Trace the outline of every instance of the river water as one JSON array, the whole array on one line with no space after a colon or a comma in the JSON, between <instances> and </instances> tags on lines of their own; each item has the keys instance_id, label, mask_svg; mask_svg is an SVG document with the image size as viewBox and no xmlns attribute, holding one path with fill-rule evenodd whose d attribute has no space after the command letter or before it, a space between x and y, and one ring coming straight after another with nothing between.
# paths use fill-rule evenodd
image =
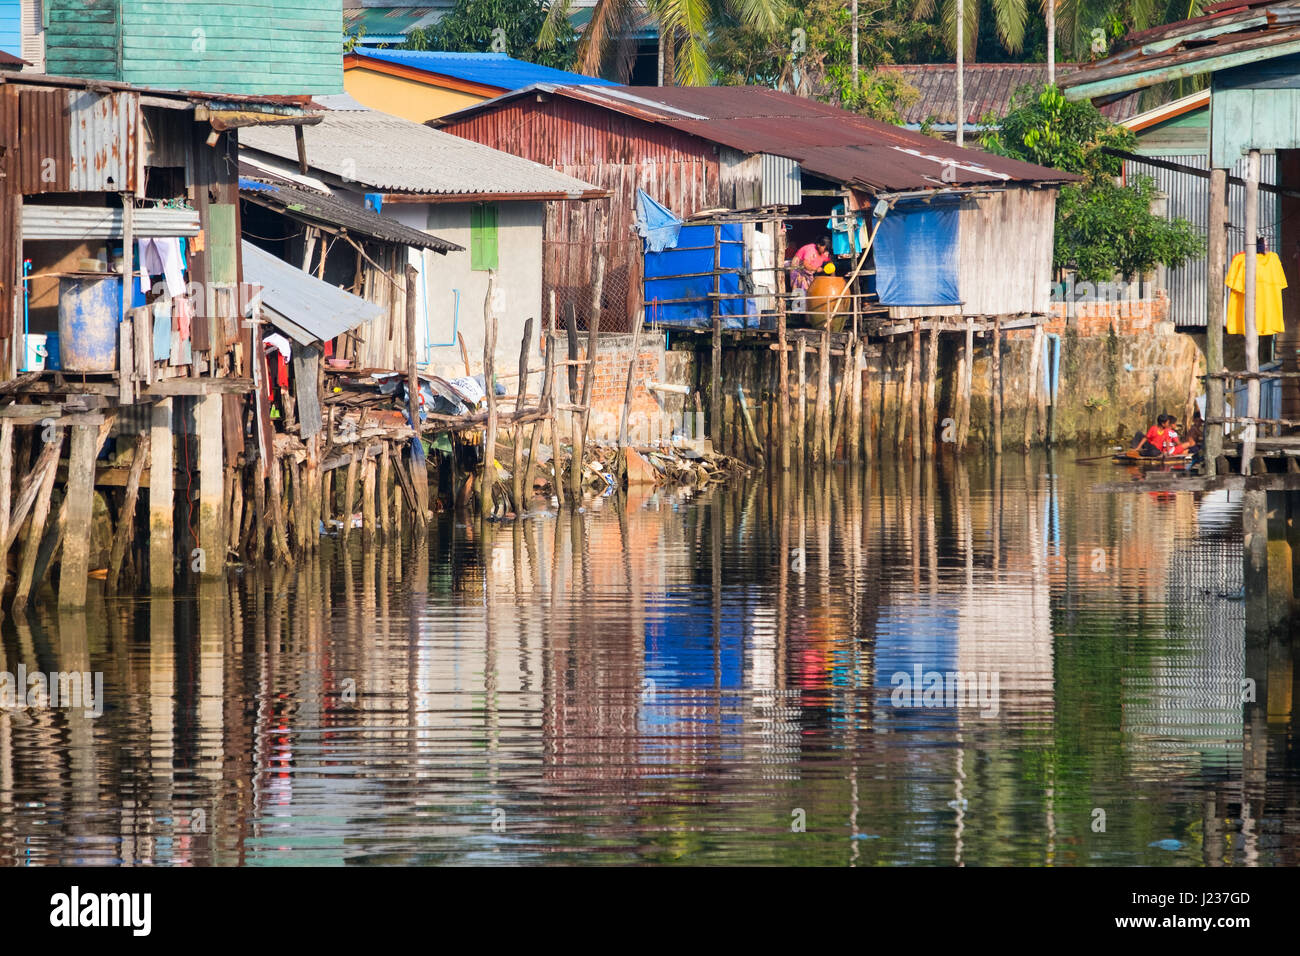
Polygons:
<instances>
[{"instance_id":1,"label":"river water","mask_svg":"<svg viewBox=\"0 0 1300 956\"><path fill-rule=\"evenodd\" d=\"M372 549L325 540L320 556L291 569L245 570L176 598L100 601L80 615L39 607L0 630L0 673L102 672L102 698L80 708L36 699L0 709L0 865L149 863L171 865L575 863L948 864L1295 864L1300 861L1290 638L1249 636L1243 589L1240 505L1225 495L1100 494L1090 489L1120 475L1112 466L1015 455L967 464L818 472L695 494L635 493L621 509L611 499L482 530L444 516L424 545ZM1249 674L1257 702L1241 702Z\"/></svg>"}]
</instances>

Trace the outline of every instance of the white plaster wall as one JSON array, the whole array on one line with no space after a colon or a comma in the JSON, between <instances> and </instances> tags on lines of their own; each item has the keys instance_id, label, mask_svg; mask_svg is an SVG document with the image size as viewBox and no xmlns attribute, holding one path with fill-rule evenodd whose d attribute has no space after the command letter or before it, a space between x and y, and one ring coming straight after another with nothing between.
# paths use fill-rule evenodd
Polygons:
<instances>
[{"instance_id":1,"label":"white plaster wall","mask_svg":"<svg viewBox=\"0 0 1300 956\"><path fill-rule=\"evenodd\" d=\"M386 215L464 247L464 251L441 255L425 251L422 289L425 295L417 304L417 343L421 365L434 373L455 377L465 374L456 331L464 338L473 374L481 373L485 332L484 310L488 273L470 269L470 204L392 204L383 208ZM526 319L535 318L530 348L531 368L541 368L540 331L542 320L542 238L545 205L539 202L498 202L499 266L494 283L504 294L504 306L499 312L495 358L498 377L517 372L521 340ZM530 377L530 389L535 395L540 388L541 374ZM510 394L515 391L514 377L504 382Z\"/></svg>"}]
</instances>

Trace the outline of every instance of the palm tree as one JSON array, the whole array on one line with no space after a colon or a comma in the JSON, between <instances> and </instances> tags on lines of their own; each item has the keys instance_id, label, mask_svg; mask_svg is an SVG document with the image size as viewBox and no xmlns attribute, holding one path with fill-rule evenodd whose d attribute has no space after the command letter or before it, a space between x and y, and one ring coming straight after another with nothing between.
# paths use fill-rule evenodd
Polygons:
<instances>
[{"instance_id":1,"label":"palm tree","mask_svg":"<svg viewBox=\"0 0 1300 956\"><path fill-rule=\"evenodd\" d=\"M711 29L725 18L748 25L775 28L786 8L786 0L641 0L597 0L590 20L578 44L576 68L583 73L598 74L613 57L624 63L630 50L628 35L645 16L657 24L667 72L681 85L706 85L713 76L708 54ZM569 17L573 0L552 0L538 43L545 48L558 35L557 26Z\"/></svg>"},{"instance_id":2,"label":"palm tree","mask_svg":"<svg viewBox=\"0 0 1300 956\"><path fill-rule=\"evenodd\" d=\"M1056 17L1057 31L1063 56L1083 61L1104 51L1093 49L1094 31L1101 30L1106 44L1125 32L1145 30L1151 27L1200 16L1208 5L1207 0L1059 0Z\"/></svg>"},{"instance_id":3,"label":"palm tree","mask_svg":"<svg viewBox=\"0 0 1300 956\"><path fill-rule=\"evenodd\" d=\"M1009 53L1018 54L1022 51L1029 12L1029 0L990 0L999 41ZM955 49L957 5L956 0L917 0L912 14L919 19L928 19L934 12L938 3L943 36L947 37L949 45ZM973 60L977 42L980 16L981 0L964 0L964 56L969 60Z\"/></svg>"}]
</instances>

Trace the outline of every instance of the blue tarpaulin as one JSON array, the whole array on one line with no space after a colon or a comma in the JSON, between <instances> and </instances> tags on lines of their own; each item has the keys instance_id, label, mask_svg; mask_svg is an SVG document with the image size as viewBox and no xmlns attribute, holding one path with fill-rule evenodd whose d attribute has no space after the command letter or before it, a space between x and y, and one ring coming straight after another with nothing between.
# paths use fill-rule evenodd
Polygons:
<instances>
[{"instance_id":1,"label":"blue tarpaulin","mask_svg":"<svg viewBox=\"0 0 1300 956\"><path fill-rule=\"evenodd\" d=\"M714 290L714 225L682 226L676 247L659 252L646 252L644 259L645 293L645 319L659 324L703 328L711 327L713 306L709 296ZM741 272L747 272L741 223L731 223L720 226L719 250L720 294L733 297L718 300L724 328L733 329L744 328L750 300L741 297Z\"/></svg>"},{"instance_id":2,"label":"blue tarpaulin","mask_svg":"<svg viewBox=\"0 0 1300 956\"><path fill-rule=\"evenodd\" d=\"M877 232L874 248L876 283L880 304L890 306L936 306L961 304L958 282L959 203L949 203L899 204L884 217Z\"/></svg>"},{"instance_id":3,"label":"blue tarpaulin","mask_svg":"<svg viewBox=\"0 0 1300 956\"><path fill-rule=\"evenodd\" d=\"M682 222L673 213L642 190L638 189L636 201L637 217L636 228L639 235L645 240L644 251L657 253L677 246Z\"/></svg>"}]
</instances>

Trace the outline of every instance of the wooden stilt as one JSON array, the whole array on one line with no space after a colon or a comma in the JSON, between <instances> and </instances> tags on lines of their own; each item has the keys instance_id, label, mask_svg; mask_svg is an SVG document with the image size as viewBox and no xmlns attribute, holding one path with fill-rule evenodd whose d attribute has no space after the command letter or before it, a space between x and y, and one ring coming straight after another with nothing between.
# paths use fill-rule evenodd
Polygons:
<instances>
[{"instance_id":1,"label":"wooden stilt","mask_svg":"<svg viewBox=\"0 0 1300 956\"><path fill-rule=\"evenodd\" d=\"M714 313L712 317L712 331L710 377L710 437L718 448L723 447L723 403L721 361L721 319L715 304Z\"/></svg>"},{"instance_id":2,"label":"wooden stilt","mask_svg":"<svg viewBox=\"0 0 1300 956\"><path fill-rule=\"evenodd\" d=\"M1030 366L1025 415L1025 425L1023 443L1023 451L1028 452L1031 448L1035 435L1041 386L1041 374L1040 369L1043 334L1042 325L1035 325L1031 347Z\"/></svg>"},{"instance_id":3,"label":"wooden stilt","mask_svg":"<svg viewBox=\"0 0 1300 956\"><path fill-rule=\"evenodd\" d=\"M974 358L974 320L968 317L966 321L959 387L959 402L957 429L957 442L959 451L965 451L969 434L973 376Z\"/></svg>"},{"instance_id":4,"label":"wooden stilt","mask_svg":"<svg viewBox=\"0 0 1300 956\"><path fill-rule=\"evenodd\" d=\"M110 593L117 591L124 556L134 537L136 508L143 471L150 455L150 432L140 432L135 445L134 455L128 477L124 502L120 513L111 548L106 590ZM239 482L235 481L235 488L239 489Z\"/></svg>"},{"instance_id":5,"label":"wooden stilt","mask_svg":"<svg viewBox=\"0 0 1300 956\"><path fill-rule=\"evenodd\" d=\"M874 419L872 394L873 390L870 378L867 374L867 343L863 339L860 346L859 376L862 413L862 438L863 458L866 463L873 462L875 451Z\"/></svg>"},{"instance_id":6,"label":"wooden stilt","mask_svg":"<svg viewBox=\"0 0 1300 956\"><path fill-rule=\"evenodd\" d=\"M902 378L898 388L899 400L897 404L896 431L896 446L901 454L905 448L911 448L906 444L907 428L910 418L909 409L912 394L913 364L915 360L915 353L911 346L911 342L909 337Z\"/></svg>"},{"instance_id":7,"label":"wooden stilt","mask_svg":"<svg viewBox=\"0 0 1300 956\"><path fill-rule=\"evenodd\" d=\"M523 493L525 497L525 505L531 500L536 472L539 449L540 435L545 422L539 421L534 423L531 430L527 462L523 485ZM554 416L553 376L554 372L554 337L547 341L542 389L538 408L549 409L552 420ZM554 321L554 313L553 304L554 295L552 291L552 325ZM555 442L552 438L552 453L554 462Z\"/></svg>"},{"instance_id":8,"label":"wooden stilt","mask_svg":"<svg viewBox=\"0 0 1300 956\"><path fill-rule=\"evenodd\" d=\"M935 445L938 420L937 399L937 380L939 349L938 321L932 317L928 337L925 373L925 424L923 442L923 450L928 455L932 455Z\"/></svg>"},{"instance_id":9,"label":"wooden stilt","mask_svg":"<svg viewBox=\"0 0 1300 956\"><path fill-rule=\"evenodd\" d=\"M63 429L55 427L48 437L50 439L38 460L38 465L43 464L44 468L35 486L37 490L32 505L31 520L20 559L18 576L13 603L14 608L25 607L30 596L38 552L50 509L52 493L56 477L59 452L63 439Z\"/></svg>"},{"instance_id":10,"label":"wooden stilt","mask_svg":"<svg viewBox=\"0 0 1300 956\"><path fill-rule=\"evenodd\" d=\"M198 396L195 403L195 417L199 448L198 452L200 485L199 492L199 547L203 552L204 574L217 575L224 572L225 560L224 510L223 411L223 397L220 393Z\"/></svg>"},{"instance_id":11,"label":"wooden stilt","mask_svg":"<svg viewBox=\"0 0 1300 956\"><path fill-rule=\"evenodd\" d=\"M862 408L862 378L860 368L863 344L857 336L853 335L850 341L850 354L846 363L846 372L850 377L847 452L850 463L855 466L860 463Z\"/></svg>"},{"instance_id":12,"label":"wooden stilt","mask_svg":"<svg viewBox=\"0 0 1300 956\"><path fill-rule=\"evenodd\" d=\"M420 437L418 362L416 346L416 319L418 270L408 264L406 270L405 307L407 354L408 412L416 435L411 445L411 456L412 460L411 477L416 500L417 526L424 527L427 523L429 506L428 473L424 450Z\"/></svg>"},{"instance_id":13,"label":"wooden stilt","mask_svg":"<svg viewBox=\"0 0 1300 956\"><path fill-rule=\"evenodd\" d=\"M175 548L173 527L174 523L174 448L172 428L173 398L164 398L153 404L151 417L149 506L150 510L150 586L153 591L171 591L174 583Z\"/></svg>"},{"instance_id":14,"label":"wooden stilt","mask_svg":"<svg viewBox=\"0 0 1300 956\"><path fill-rule=\"evenodd\" d=\"M497 477L495 458L496 452L497 411L494 362L497 333L497 317L492 303L494 279L494 272L489 272L484 308L485 333L483 366L484 370L484 385L487 397L488 416L484 431L482 475L480 481L480 519L485 520L491 517L493 509L493 492Z\"/></svg>"},{"instance_id":15,"label":"wooden stilt","mask_svg":"<svg viewBox=\"0 0 1300 956\"><path fill-rule=\"evenodd\" d=\"M253 467L252 475L254 495L254 524L253 545L250 555L253 561L260 561L264 559L267 553L267 538L269 531L269 517L266 500L266 489L267 479L263 477L261 465L257 464Z\"/></svg>"},{"instance_id":16,"label":"wooden stilt","mask_svg":"<svg viewBox=\"0 0 1300 956\"><path fill-rule=\"evenodd\" d=\"M580 419L574 438L573 459L571 465L571 492L575 502L580 501L587 429L590 417L590 406L597 366L598 338L602 310L601 303L605 266L604 254L598 254L597 258L592 310L590 321L585 370L583 378Z\"/></svg>"},{"instance_id":17,"label":"wooden stilt","mask_svg":"<svg viewBox=\"0 0 1300 956\"><path fill-rule=\"evenodd\" d=\"M97 446L97 427L88 425L73 426L65 499L67 506L67 526L72 531L66 534L59 578L59 602L60 606L81 607L85 604L88 584L90 535L93 513L94 475Z\"/></svg>"},{"instance_id":18,"label":"wooden stilt","mask_svg":"<svg viewBox=\"0 0 1300 956\"><path fill-rule=\"evenodd\" d=\"M852 358L852 346L851 342L845 346L841 368L841 377L836 396L833 418L833 423L829 448L828 462L834 460L839 451L840 441L848 414L849 398L851 390L850 373Z\"/></svg>"},{"instance_id":19,"label":"wooden stilt","mask_svg":"<svg viewBox=\"0 0 1300 956\"><path fill-rule=\"evenodd\" d=\"M922 454L921 386L920 377L923 358L922 354L920 320L916 318L913 322L910 341L909 371L910 375L909 396L909 412L911 423L911 455L913 460L919 460Z\"/></svg>"},{"instance_id":20,"label":"wooden stilt","mask_svg":"<svg viewBox=\"0 0 1300 956\"><path fill-rule=\"evenodd\" d=\"M525 510L524 496L527 492L524 486L523 441L523 427L517 423L513 425L513 452L512 487L513 508L518 515ZM517 415L525 405L528 391L528 364L532 341L533 317L529 317L526 321L521 345L515 405Z\"/></svg>"},{"instance_id":21,"label":"wooden stilt","mask_svg":"<svg viewBox=\"0 0 1300 956\"><path fill-rule=\"evenodd\" d=\"M992 413L993 451L995 455L1002 455L1002 437L1003 415L1001 361L1001 316L997 315L994 320L992 351Z\"/></svg>"},{"instance_id":22,"label":"wooden stilt","mask_svg":"<svg viewBox=\"0 0 1300 956\"><path fill-rule=\"evenodd\" d=\"M355 446L349 458L343 492L343 513L342 540L346 543L350 536L352 528L352 519L355 507L358 472L359 465L357 453Z\"/></svg>"},{"instance_id":23,"label":"wooden stilt","mask_svg":"<svg viewBox=\"0 0 1300 956\"><path fill-rule=\"evenodd\" d=\"M792 460L789 379L790 356L787 335L787 321L785 295L785 277L783 269L777 268L775 277L777 294L776 301L779 370L778 383L778 430L780 434L780 463L783 473L790 470ZM772 239L772 248L777 249L777 243L784 235L783 221L778 220L773 224Z\"/></svg>"},{"instance_id":24,"label":"wooden stilt","mask_svg":"<svg viewBox=\"0 0 1300 956\"><path fill-rule=\"evenodd\" d=\"M621 409L618 442L618 450L617 473L620 484L626 475L626 449L629 442L628 432L630 411L635 389L635 376L639 355L639 344L642 322L636 320L634 327L631 355L626 377L624 398Z\"/></svg>"},{"instance_id":25,"label":"wooden stilt","mask_svg":"<svg viewBox=\"0 0 1300 956\"><path fill-rule=\"evenodd\" d=\"M798 387L797 412L797 425L795 429L795 440L797 453L801 462L806 459L807 451L807 430L808 426L807 407L807 378L806 374L807 354L807 340L805 336L799 335L796 354Z\"/></svg>"},{"instance_id":26,"label":"wooden stilt","mask_svg":"<svg viewBox=\"0 0 1300 956\"><path fill-rule=\"evenodd\" d=\"M238 553L241 540L244 512L243 485L243 477L239 469L227 469L230 477L231 490L230 525L228 543L228 550Z\"/></svg>"},{"instance_id":27,"label":"wooden stilt","mask_svg":"<svg viewBox=\"0 0 1300 956\"><path fill-rule=\"evenodd\" d=\"M365 453L363 464L362 493L362 522L363 544L368 547L374 543L376 531L376 461L368 448Z\"/></svg>"},{"instance_id":28,"label":"wooden stilt","mask_svg":"<svg viewBox=\"0 0 1300 956\"><path fill-rule=\"evenodd\" d=\"M5 543L0 553L0 596L5 592L7 580L8 554L9 549L7 544L10 519L14 455L13 441L14 435L14 424L10 421L6 420L0 423L0 543Z\"/></svg>"},{"instance_id":29,"label":"wooden stilt","mask_svg":"<svg viewBox=\"0 0 1300 956\"><path fill-rule=\"evenodd\" d=\"M1228 212L1227 169L1215 167L1210 170L1208 191L1207 268L1206 290L1207 296L1206 359L1207 373L1217 373L1224 370L1224 337L1226 318L1224 296L1227 262L1227 236ZM1205 461L1206 474L1212 476L1219 472L1219 461L1223 451L1224 426L1216 420L1225 416L1225 381L1220 378L1207 378L1206 390Z\"/></svg>"},{"instance_id":30,"label":"wooden stilt","mask_svg":"<svg viewBox=\"0 0 1300 956\"><path fill-rule=\"evenodd\" d=\"M333 496L334 492L333 477L334 471L330 470L323 473L321 477L321 497L320 519L327 529L333 514Z\"/></svg>"},{"instance_id":31,"label":"wooden stilt","mask_svg":"<svg viewBox=\"0 0 1300 956\"><path fill-rule=\"evenodd\" d=\"M830 446L831 435L830 430L831 367L829 322L822 331L819 349L818 385L815 410L816 424L816 442L814 446L814 461L823 464L830 462L832 452Z\"/></svg>"},{"instance_id":32,"label":"wooden stilt","mask_svg":"<svg viewBox=\"0 0 1300 956\"><path fill-rule=\"evenodd\" d=\"M269 489L268 504L272 525L274 548L280 559L292 567L294 563L289 545L283 498L283 462L277 457L270 462L269 475Z\"/></svg>"},{"instance_id":33,"label":"wooden stilt","mask_svg":"<svg viewBox=\"0 0 1300 956\"><path fill-rule=\"evenodd\" d=\"M386 539L390 538L393 530L391 522L392 516L392 481L390 455L390 443L386 440L381 442L381 448L379 464L378 485L379 505L378 509L379 529L382 536Z\"/></svg>"}]
</instances>

